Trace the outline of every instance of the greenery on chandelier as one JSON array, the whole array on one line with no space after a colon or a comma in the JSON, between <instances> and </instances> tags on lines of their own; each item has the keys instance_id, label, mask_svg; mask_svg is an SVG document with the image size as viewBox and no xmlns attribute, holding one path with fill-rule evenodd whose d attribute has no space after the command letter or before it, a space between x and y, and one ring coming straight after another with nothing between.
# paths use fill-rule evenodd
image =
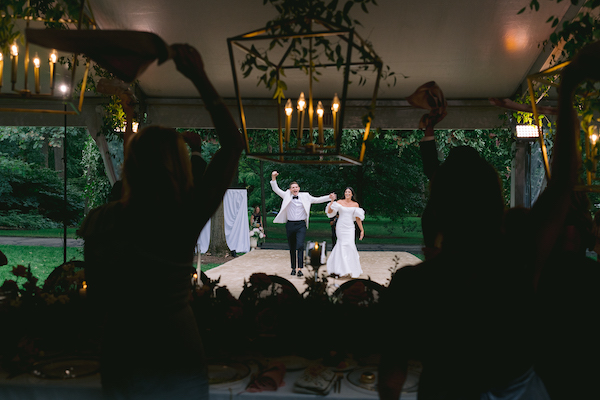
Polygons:
<instances>
[{"instance_id":1,"label":"greenery on chandelier","mask_svg":"<svg viewBox=\"0 0 600 400\"><path fill-rule=\"evenodd\" d=\"M9 46L18 40L24 42L22 33L17 26L16 20L41 19L47 28L60 29L66 29L68 21L78 21L80 17L82 4L81 0L3 0L0 3L0 48L4 54L7 52ZM82 18L81 22L82 28L89 28L91 21L87 18Z\"/></svg>"},{"instance_id":2,"label":"greenery on chandelier","mask_svg":"<svg viewBox=\"0 0 600 400\"><path fill-rule=\"evenodd\" d=\"M576 16L570 20L565 21L561 24L558 16L552 15L547 19L547 23L551 24L552 28L557 28L542 45L551 44L553 48L561 51L552 55L552 65L558 65L572 59L580 49L589 44L600 40L600 20L598 16L600 11L600 0L571 0L572 7L582 5ZM600 123L600 88L597 83L589 81L584 83L577 89L574 101L581 124L582 130L587 133L581 140L581 147L587 139L588 128L595 122ZM541 85L536 88L536 103L546 96L550 89L550 85ZM519 112L514 114L518 122L524 121L533 123L532 114ZM530 0L529 9L539 12L540 6L539 0ZM582 165L589 171L594 171L595 167L589 158ZM516 102L532 103L528 93L520 97ZM600 150L600 142L596 142L594 150L597 154ZM551 76L546 79L551 82L557 82L557 76ZM547 130L552 134L552 125L546 121ZM522 13L528 8L525 7L518 12ZM563 0L550 0L557 3ZM540 115L540 119L545 118Z\"/></svg>"},{"instance_id":3,"label":"greenery on chandelier","mask_svg":"<svg viewBox=\"0 0 600 400\"><path fill-rule=\"evenodd\" d=\"M267 32L274 37L270 42L267 49L262 51L252 45L241 66L245 78L249 76L255 68L259 71L257 86L263 84L268 90L274 90L273 98L280 100L285 98L286 82L281 78L285 76L285 70L277 66L269 58L269 53L278 48L286 48L286 57L292 60L294 67L309 73L309 69L320 64L334 64L339 71L346 61L345 56L344 41L337 36L335 40L331 40L331 36L315 37L309 40L303 40L296 35L313 32L313 23L316 19L324 28L333 29L339 28L346 29L352 29L361 25L359 21L351 17L351 11L358 8L364 13L368 13L368 5L377 5L376 0L349 0L342 2L335 0L263 0L263 4L270 3L280 13L277 17L266 24ZM364 85L368 79L362 74L370 69L370 65L352 66L350 73L359 77L358 85ZM374 54L370 52L370 43L366 42L358 49L360 61L372 61ZM386 65L381 71L381 78L385 79L390 78L388 85L396 84L396 74ZM373 67L373 73L382 65L382 61L377 57ZM317 82L320 71L315 68L313 78ZM307 45L310 40L311 44Z\"/></svg>"}]
</instances>

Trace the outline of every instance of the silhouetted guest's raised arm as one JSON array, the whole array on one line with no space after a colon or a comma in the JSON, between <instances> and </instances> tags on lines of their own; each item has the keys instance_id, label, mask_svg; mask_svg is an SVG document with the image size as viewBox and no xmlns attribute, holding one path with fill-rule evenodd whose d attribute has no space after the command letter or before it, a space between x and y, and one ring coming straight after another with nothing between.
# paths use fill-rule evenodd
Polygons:
<instances>
[{"instance_id":1,"label":"silhouetted guest's raised arm","mask_svg":"<svg viewBox=\"0 0 600 400\"><path fill-rule=\"evenodd\" d=\"M222 200L224 193L230 185L237 169L239 157L244 148L244 141L228 109L206 75L200 54L191 46L183 44L175 44L170 47L174 52L173 58L179 71L191 80L201 95L206 108L212 119L221 147L212 158L210 163L200 176L200 169L194 170L194 191L202 200L203 213L200 217L203 226L212 215Z\"/></svg>"},{"instance_id":2,"label":"silhouetted guest's raised arm","mask_svg":"<svg viewBox=\"0 0 600 400\"><path fill-rule=\"evenodd\" d=\"M557 129L552 165L552 175L547 187L531 210L523 215L524 221L520 227L509 232L503 231L504 202L497 172L470 147L454 147L435 173L427 206L429 229L439 237L440 253L419 265L403 267L395 273L386 292L381 299L383 337L378 389L381 399L398 399L407 375L408 360L419 360L423 366L419 386L419 399L495 398L498 393L511 393L509 398L550 399L547 390L534 367L536 356L535 295L537 279L565 225L580 162L577 144L580 129L573 105L573 96L576 88L585 79L600 79L600 42L583 49L562 72L559 94ZM397 318L410 322L410 329L397 329Z\"/></svg>"},{"instance_id":3,"label":"silhouetted guest's raised arm","mask_svg":"<svg viewBox=\"0 0 600 400\"><path fill-rule=\"evenodd\" d=\"M178 70L191 80L200 93L212 118L221 146L208 165L201 158L202 141L197 134L189 131L181 134L171 128L150 126L133 135L125 147L123 170L123 193L119 199L92 210L81 225L80 233L84 239L85 272L88 285L88 298L102 322L101 379L106 398L133 399L208 399L207 364L196 320L190 305L190 283L194 251L200 231L219 205L234 176L244 144L232 117L206 75L201 58L197 51L188 45L174 45L171 50ZM190 160L188 145L192 152Z\"/></svg>"}]
</instances>

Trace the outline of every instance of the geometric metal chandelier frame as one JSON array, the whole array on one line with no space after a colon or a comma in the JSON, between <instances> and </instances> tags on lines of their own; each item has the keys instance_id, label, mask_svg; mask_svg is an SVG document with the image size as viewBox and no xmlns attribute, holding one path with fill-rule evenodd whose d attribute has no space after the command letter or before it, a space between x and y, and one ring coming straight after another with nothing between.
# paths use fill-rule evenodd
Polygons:
<instances>
[{"instance_id":1,"label":"geometric metal chandelier frame","mask_svg":"<svg viewBox=\"0 0 600 400\"><path fill-rule=\"evenodd\" d=\"M560 86L559 80L561 70L572 62L569 60L556 65L538 73L532 74L527 77L528 87L534 119L538 129L540 145L547 179L549 180L551 176L547 151L545 144L543 130L539 118L539 114L535 99L534 83L539 83L557 88ZM593 135L599 133L594 130L594 125L581 124L586 137L584 141L584 151L586 159L590 161L595 166L596 160ZM575 185L575 190L579 191L594 192L600 192L600 185L596 185L592 184L593 178L593 171L586 167L586 181L584 185ZM556 77L554 81L546 79L550 77Z\"/></svg>"},{"instance_id":2,"label":"geometric metal chandelier frame","mask_svg":"<svg viewBox=\"0 0 600 400\"><path fill-rule=\"evenodd\" d=\"M10 79L11 92L2 91L2 82L0 82L0 99L21 100L34 103L42 101L54 101L70 105L70 111L65 106L63 110L51 108L32 108L4 107L0 108L0 112L12 112L41 113L67 115L79 114L82 108L90 65L90 60L86 59L80 91L77 98L73 98L78 60L78 54L73 54L71 59L72 65L69 81L66 85L66 93L56 90L55 74L58 58L56 51L52 52L48 60L49 87L47 92L42 92L42 86L40 82L40 74L44 71L43 64L37 57L32 60L29 53L29 40L25 34L26 43L23 61L23 72L22 82L18 81L19 54L11 53L10 57L11 69ZM84 12L83 0L78 21L62 19L57 21L49 19L28 17L24 18L12 16L16 19L24 19L26 23L26 33L29 29L30 21L53 22L58 22L77 26L77 30L81 29L82 21L86 20L93 29L95 24L92 18ZM30 85L29 72L33 66L34 76L33 85ZM4 63L0 61L0 69ZM0 71L0 79L2 79L2 71Z\"/></svg>"},{"instance_id":3,"label":"geometric metal chandelier frame","mask_svg":"<svg viewBox=\"0 0 600 400\"><path fill-rule=\"evenodd\" d=\"M278 163L308 164L362 165L366 148L365 143L368 137L375 108L382 68L381 60L370 46L352 28L345 28L319 18L304 18L307 23L297 32L285 34L270 34L283 25L297 26L297 20L285 21L276 26L266 27L227 39L234 84L240 118L246 145L247 157ZM251 148L235 59L233 49L234 47L254 57L268 67L274 69L277 87L286 70L295 69L302 69L308 73L308 97L305 110L300 111L300 101L297 107L297 124L291 124L291 98L284 104L278 99L274 99L277 110L277 150L271 152L255 150ZM322 120L325 108L320 101L316 109L313 100L313 82L316 71L322 68L339 68L338 64L333 62L315 63L312 58L313 40L326 37L338 37L345 46L345 56L343 66L343 78L341 94L339 98L339 108L335 109L332 103L333 140L327 143L323 135ZM361 142L358 156L343 154L341 150L344 120L347 112L346 104L351 67L360 68L367 72L372 66L376 77L369 107L365 109L365 130ZM283 55L276 63L258 53L252 41L278 40L288 45L282 51ZM308 41L309 55L307 64L302 64L289 57L295 41ZM304 125L305 111L308 117L307 126ZM359 52L358 57L352 57L355 52ZM344 54L343 49L338 55ZM314 120L318 121L315 128Z\"/></svg>"}]
</instances>

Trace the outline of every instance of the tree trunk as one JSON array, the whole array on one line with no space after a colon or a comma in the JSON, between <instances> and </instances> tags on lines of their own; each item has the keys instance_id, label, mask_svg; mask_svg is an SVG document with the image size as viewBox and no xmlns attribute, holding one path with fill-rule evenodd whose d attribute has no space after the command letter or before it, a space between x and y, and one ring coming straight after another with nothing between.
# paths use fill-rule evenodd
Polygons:
<instances>
[{"instance_id":1,"label":"tree trunk","mask_svg":"<svg viewBox=\"0 0 600 400\"><path fill-rule=\"evenodd\" d=\"M230 251L226 242L225 232L224 213L223 203L222 200L219 206L215 213L212 217L211 222L211 234L209 247L208 251L211 255L219 257L223 257L227 255Z\"/></svg>"},{"instance_id":2,"label":"tree trunk","mask_svg":"<svg viewBox=\"0 0 600 400\"><path fill-rule=\"evenodd\" d=\"M48 138L45 138L42 145L42 152L44 160L43 162L44 167L47 168L49 167L49 147Z\"/></svg>"},{"instance_id":3,"label":"tree trunk","mask_svg":"<svg viewBox=\"0 0 600 400\"><path fill-rule=\"evenodd\" d=\"M55 171L59 171L59 177L63 178L64 176L64 159L63 161L64 154L64 150L62 146L58 147L53 147L54 153L54 169Z\"/></svg>"},{"instance_id":4,"label":"tree trunk","mask_svg":"<svg viewBox=\"0 0 600 400\"><path fill-rule=\"evenodd\" d=\"M92 113L86 114L85 119L86 125L88 132L95 142L101 155L104 165L106 174L112 187L116 181L116 174L110 154L105 136L101 134L102 120L101 116L97 111Z\"/></svg>"}]
</instances>

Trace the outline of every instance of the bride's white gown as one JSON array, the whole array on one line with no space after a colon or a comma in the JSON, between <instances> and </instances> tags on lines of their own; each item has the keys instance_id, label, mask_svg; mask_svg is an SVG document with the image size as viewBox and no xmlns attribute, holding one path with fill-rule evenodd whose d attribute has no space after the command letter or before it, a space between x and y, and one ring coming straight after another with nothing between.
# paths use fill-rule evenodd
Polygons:
<instances>
[{"instance_id":1,"label":"bride's white gown","mask_svg":"<svg viewBox=\"0 0 600 400\"><path fill-rule=\"evenodd\" d=\"M339 276L349 275L355 279L363 272L360 263L359 255L355 243L355 218L357 217L362 221L365 215L364 210L358 207L345 207L334 201L331 205L332 213L327 213L328 217L333 217L337 213L339 216L336 226L336 233L337 241L327 260L327 270L329 274L335 274Z\"/></svg>"}]
</instances>

